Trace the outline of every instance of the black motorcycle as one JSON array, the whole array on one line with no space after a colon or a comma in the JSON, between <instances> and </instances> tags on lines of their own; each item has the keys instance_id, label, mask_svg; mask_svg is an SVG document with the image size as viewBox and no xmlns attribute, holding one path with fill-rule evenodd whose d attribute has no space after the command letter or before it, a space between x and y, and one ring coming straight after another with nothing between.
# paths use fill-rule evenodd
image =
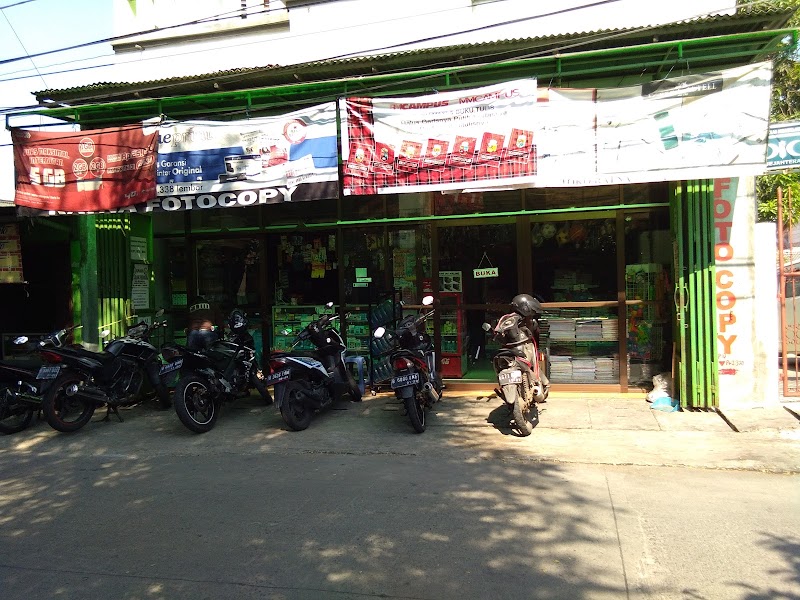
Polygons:
<instances>
[{"instance_id":1,"label":"black motorcycle","mask_svg":"<svg viewBox=\"0 0 800 600\"><path fill-rule=\"evenodd\" d=\"M419 315L408 315L400 321L396 330L392 332L378 326L373 335L376 340L381 340L384 348L382 354L388 354L393 368L393 375L390 384L398 399L402 401L413 428L418 434L426 430L426 411L442 397L443 385L441 378L436 371L436 360L431 339L427 332L417 330L436 310L425 311L424 307ZM433 302L433 296L426 296L423 300L423 307L430 306Z\"/></svg>"},{"instance_id":2,"label":"black motorcycle","mask_svg":"<svg viewBox=\"0 0 800 600\"><path fill-rule=\"evenodd\" d=\"M344 361L346 346L334 324L339 315L333 314L320 314L318 319L308 324L296 337L291 349L287 352L275 352L270 355L271 374L265 378L266 385L274 385L275 401L285 422L292 430L299 431L308 428L315 411L328 407L345 393L349 393L353 401L362 401L361 391ZM308 351L295 351L296 346L308 340L316 349ZM330 301L325 307L332 309L334 305Z\"/></svg>"},{"instance_id":3,"label":"black motorcycle","mask_svg":"<svg viewBox=\"0 0 800 600\"><path fill-rule=\"evenodd\" d=\"M162 377L178 371L180 376L173 394L173 400L176 412L181 422L190 430L197 433L207 432L214 427L223 403L248 394L253 387L269 405L273 400L267 390L256 357L254 340L247 329L248 322L243 311L235 309L228 318L229 337L213 341L209 347L195 350L176 344L165 345L162 349L162 355L166 363L159 369Z\"/></svg>"},{"instance_id":4,"label":"black motorcycle","mask_svg":"<svg viewBox=\"0 0 800 600\"><path fill-rule=\"evenodd\" d=\"M0 433L9 434L21 431L30 425L41 406L43 397L51 381L44 376L54 367L44 364L41 358L21 360L0 361ZM64 345L66 336L77 327L69 327L42 337L36 342L35 350L40 351L50 347L58 347ZM12 341L16 346L26 345L30 339L26 336L19 336Z\"/></svg>"},{"instance_id":5,"label":"black motorcycle","mask_svg":"<svg viewBox=\"0 0 800 600\"><path fill-rule=\"evenodd\" d=\"M41 351L40 355L51 368L37 375L37 381L51 382L42 402L42 411L49 425L60 432L74 432L88 423L97 407L107 406L107 413L103 420L108 420L112 412L122 421L118 408L138 403L146 382L154 390L162 406L169 406L168 390L159 377L159 350L149 342L152 331L167 324L156 320L151 324L141 322L127 330L126 335L106 343L102 352L95 352L79 347L53 347ZM156 316L164 314L161 309Z\"/></svg>"}]
</instances>

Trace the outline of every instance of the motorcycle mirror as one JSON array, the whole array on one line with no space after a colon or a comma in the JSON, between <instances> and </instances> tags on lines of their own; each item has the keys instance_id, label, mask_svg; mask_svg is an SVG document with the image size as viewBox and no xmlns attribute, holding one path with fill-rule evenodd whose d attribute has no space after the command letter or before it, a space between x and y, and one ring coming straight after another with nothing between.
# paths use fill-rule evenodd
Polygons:
<instances>
[{"instance_id":1,"label":"motorcycle mirror","mask_svg":"<svg viewBox=\"0 0 800 600\"><path fill-rule=\"evenodd\" d=\"M163 315L165 311L163 310L165 309L161 308L156 312L156 317L159 317Z\"/></svg>"},{"instance_id":2,"label":"motorcycle mirror","mask_svg":"<svg viewBox=\"0 0 800 600\"><path fill-rule=\"evenodd\" d=\"M374 331L373 336L377 339L379 339L383 337L386 331L385 327L380 326L382 327L379 327Z\"/></svg>"},{"instance_id":3,"label":"motorcycle mirror","mask_svg":"<svg viewBox=\"0 0 800 600\"><path fill-rule=\"evenodd\" d=\"M434 300L433 296L429 295L428 295L424 297L423 296L422 303L424 306L428 306L432 305Z\"/></svg>"},{"instance_id":4,"label":"motorcycle mirror","mask_svg":"<svg viewBox=\"0 0 800 600\"><path fill-rule=\"evenodd\" d=\"M101 338L105 338L109 336L111 332L110 331L109 329L106 329L100 332L100 336Z\"/></svg>"},{"instance_id":5,"label":"motorcycle mirror","mask_svg":"<svg viewBox=\"0 0 800 600\"><path fill-rule=\"evenodd\" d=\"M334 304L332 301L328 301L325 306L329 309L333 308Z\"/></svg>"},{"instance_id":6,"label":"motorcycle mirror","mask_svg":"<svg viewBox=\"0 0 800 600\"><path fill-rule=\"evenodd\" d=\"M17 345L25 344L30 339L26 336L20 336L16 338L13 341L14 344Z\"/></svg>"},{"instance_id":7,"label":"motorcycle mirror","mask_svg":"<svg viewBox=\"0 0 800 600\"><path fill-rule=\"evenodd\" d=\"M491 325L488 323L483 323L482 326L481 326L484 331L489 332L492 330Z\"/></svg>"}]
</instances>

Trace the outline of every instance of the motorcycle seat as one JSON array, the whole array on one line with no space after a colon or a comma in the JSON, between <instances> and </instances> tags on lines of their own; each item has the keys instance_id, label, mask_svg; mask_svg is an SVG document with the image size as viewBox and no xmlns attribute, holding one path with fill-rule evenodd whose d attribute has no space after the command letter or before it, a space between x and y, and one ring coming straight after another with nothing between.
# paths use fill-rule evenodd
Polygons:
<instances>
[{"instance_id":1,"label":"motorcycle seat","mask_svg":"<svg viewBox=\"0 0 800 600\"><path fill-rule=\"evenodd\" d=\"M12 360L0 360L0 367L8 367L9 369L16 370L37 371L43 364L42 360L32 359L16 359Z\"/></svg>"}]
</instances>

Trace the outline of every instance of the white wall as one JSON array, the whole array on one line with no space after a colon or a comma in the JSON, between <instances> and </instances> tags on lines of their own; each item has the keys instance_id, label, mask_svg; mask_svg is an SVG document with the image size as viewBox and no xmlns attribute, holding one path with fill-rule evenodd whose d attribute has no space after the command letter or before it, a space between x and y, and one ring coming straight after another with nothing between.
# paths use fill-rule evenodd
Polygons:
<instances>
[{"instance_id":1,"label":"white wall","mask_svg":"<svg viewBox=\"0 0 800 600\"><path fill-rule=\"evenodd\" d=\"M472 44L481 42L667 23L714 13L733 13L734 0L677 0L657 3L638 0L623 0L588 8L595 0L555 0L546 3L527 0L404 0L341 0L309 5L307 1L287 1L288 9L283 10L283 4L272 0L270 5L276 28L250 32L239 29L254 22L252 17L213 24L218 29L228 27L232 37L191 41L182 40L168 45L153 45L148 43L153 34L139 38L141 49L117 54L117 62L127 67L119 73L119 80L134 81L206 73L240 67L255 67L276 64L286 65L361 53L378 53L457 44ZM138 0L136 16L132 13L128 0L115 0L115 29L119 35L192 20L199 6L203 15L236 10L241 0ZM160 32L159 36L186 34L192 29L182 28ZM423 41L429 37L480 29L463 34ZM486 27L513 20L523 21L499 27ZM251 5L260 5L259 0L249 0ZM170 61L158 60L170 56Z\"/></svg>"}]
</instances>

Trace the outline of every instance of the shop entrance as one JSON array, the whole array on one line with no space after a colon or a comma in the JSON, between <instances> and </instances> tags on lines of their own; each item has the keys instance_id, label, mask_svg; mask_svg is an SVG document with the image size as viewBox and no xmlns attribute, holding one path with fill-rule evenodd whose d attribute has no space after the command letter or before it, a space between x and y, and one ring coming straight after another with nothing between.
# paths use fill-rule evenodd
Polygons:
<instances>
[{"instance_id":1,"label":"shop entrance","mask_svg":"<svg viewBox=\"0 0 800 600\"><path fill-rule=\"evenodd\" d=\"M517 229L515 220L502 219L466 225L448 226L438 228L439 286L441 309L438 316L440 325L442 376L446 378L460 378L477 381L491 381L494 377L491 359L497 348L488 339L481 325L496 319L507 311L510 301L519 291L517 251Z\"/></svg>"}]
</instances>

